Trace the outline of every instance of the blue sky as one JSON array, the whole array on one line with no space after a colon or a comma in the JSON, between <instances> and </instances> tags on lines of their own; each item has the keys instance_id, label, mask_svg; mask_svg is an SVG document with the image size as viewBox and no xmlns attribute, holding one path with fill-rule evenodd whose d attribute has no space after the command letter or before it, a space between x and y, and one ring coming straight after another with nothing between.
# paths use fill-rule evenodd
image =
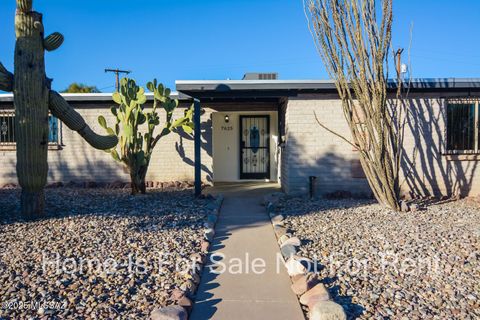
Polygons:
<instances>
[{"instance_id":1,"label":"blue sky","mask_svg":"<svg viewBox=\"0 0 480 320\"><path fill-rule=\"evenodd\" d=\"M316 52L306 24L301 0L88 0L76 1L54 0L35 0L33 8L43 13L46 33L58 31L65 35L66 41L59 50L47 54L47 74L54 79L53 87L60 90L72 82L80 82L96 86L105 92L113 91L114 75L104 73L105 67L117 67L133 70L132 77L142 84L155 77L173 88L175 79L240 79L245 71L278 71L281 79L324 79L328 77ZM410 24L414 23L411 57L413 77L480 77L480 0L394 0L395 24L393 46L408 48L410 36ZM0 59L8 69L13 70L15 0L0 0Z\"/></svg>"}]
</instances>

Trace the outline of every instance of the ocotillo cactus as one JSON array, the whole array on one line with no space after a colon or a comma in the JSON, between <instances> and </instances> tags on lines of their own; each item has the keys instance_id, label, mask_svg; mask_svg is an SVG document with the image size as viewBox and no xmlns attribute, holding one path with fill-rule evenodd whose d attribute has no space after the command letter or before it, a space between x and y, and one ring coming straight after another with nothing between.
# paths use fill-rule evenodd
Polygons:
<instances>
[{"instance_id":1,"label":"ocotillo cactus","mask_svg":"<svg viewBox=\"0 0 480 320\"><path fill-rule=\"evenodd\" d=\"M48 143L48 114L50 109L51 113L65 123L69 128L78 132L89 144L98 149L109 149L115 146L119 140L114 136L99 136L93 132L78 113L57 93L50 89L51 80L46 77L44 58L44 50L51 51L57 49L63 42L63 36L59 33L55 33L45 38L41 14L36 12L32 11L32 0L17 0L17 10L15 18L16 45L14 59L14 74L9 73L0 63L0 89L6 91L13 91L14 95L15 117L15 134L17 141L17 174L19 183L22 188L21 203L21 212L28 217L38 216L43 213L45 203L43 190L46 184L48 169L47 159Z\"/></svg>"}]
</instances>

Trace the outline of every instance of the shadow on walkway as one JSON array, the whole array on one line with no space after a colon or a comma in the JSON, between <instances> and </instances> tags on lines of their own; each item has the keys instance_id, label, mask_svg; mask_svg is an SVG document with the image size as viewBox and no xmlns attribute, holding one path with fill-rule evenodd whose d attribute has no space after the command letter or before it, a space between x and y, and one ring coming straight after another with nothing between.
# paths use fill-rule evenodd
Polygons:
<instances>
[{"instance_id":1,"label":"shadow on walkway","mask_svg":"<svg viewBox=\"0 0 480 320\"><path fill-rule=\"evenodd\" d=\"M196 320L213 319L227 319L231 320L242 319L305 319L297 299L290 288L291 282L278 255L278 247L275 236L265 209L261 204L264 195L274 192L279 191L277 184L263 183L243 183L241 184L224 184L218 185L205 191L215 194L223 193L225 198L216 227L216 233L197 294L195 303L190 319Z\"/></svg>"}]
</instances>

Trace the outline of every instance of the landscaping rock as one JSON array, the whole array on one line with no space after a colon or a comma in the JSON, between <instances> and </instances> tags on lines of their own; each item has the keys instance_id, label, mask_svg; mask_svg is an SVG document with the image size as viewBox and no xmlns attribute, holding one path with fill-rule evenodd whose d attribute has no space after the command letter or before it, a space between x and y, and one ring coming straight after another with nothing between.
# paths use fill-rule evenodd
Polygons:
<instances>
[{"instance_id":1,"label":"landscaping rock","mask_svg":"<svg viewBox=\"0 0 480 320\"><path fill-rule=\"evenodd\" d=\"M283 237L281 236L287 235L287 229L283 226L279 226L275 225L274 228L274 230L278 238Z\"/></svg>"},{"instance_id":2,"label":"landscaping rock","mask_svg":"<svg viewBox=\"0 0 480 320\"><path fill-rule=\"evenodd\" d=\"M26 301L35 300L68 305L65 309L44 309L44 316L38 316L36 308L0 309L0 319L148 319L154 306L159 309L170 304L183 294L178 290L187 279L184 274L179 272L175 264L181 261L190 262L192 257L199 253L203 237L206 200L194 198L192 190L168 192L149 190L146 195L131 196L130 190L101 188L83 189L80 184L74 188L67 187L47 189L45 218L24 222L17 214L21 189L0 190L0 301ZM56 262L68 265L68 270L57 269ZM99 261L91 266L86 261ZM70 272L75 267L78 272ZM42 260L45 264L42 271Z\"/></svg>"},{"instance_id":3,"label":"landscaping rock","mask_svg":"<svg viewBox=\"0 0 480 320\"><path fill-rule=\"evenodd\" d=\"M172 292L170 299L170 300L175 302L179 300L183 297L185 296L185 292L178 288L175 288Z\"/></svg>"},{"instance_id":4,"label":"landscaping rock","mask_svg":"<svg viewBox=\"0 0 480 320\"><path fill-rule=\"evenodd\" d=\"M205 260L205 256L199 253L194 253L190 255L190 261L191 261L198 264L204 264Z\"/></svg>"},{"instance_id":5,"label":"landscaping rock","mask_svg":"<svg viewBox=\"0 0 480 320\"><path fill-rule=\"evenodd\" d=\"M293 284L295 282L305 275L306 274L298 274L296 275L291 276L291 280Z\"/></svg>"},{"instance_id":6,"label":"landscaping rock","mask_svg":"<svg viewBox=\"0 0 480 320\"><path fill-rule=\"evenodd\" d=\"M179 300L178 299L177 304L182 307L189 313L190 313L193 307L193 305L192 301L188 297L184 296Z\"/></svg>"},{"instance_id":7,"label":"landscaping rock","mask_svg":"<svg viewBox=\"0 0 480 320\"><path fill-rule=\"evenodd\" d=\"M290 237L292 238L287 238L287 239L281 242L281 246L291 245L297 247L299 247L301 245L301 241L296 237Z\"/></svg>"},{"instance_id":8,"label":"landscaping rock","mask_svg":"<svg viewBox=\"0 0 480 320\"><path fill-rule=\"evenodd\" d=\"M181 290L184 291L187 296L190 296L194 294L196 289L196 285L192 280L188 280L184 282L180 287Z\"/></svg>"},{"instance_id":9,"label":"landscaping rock","mask_svg":"<svg viewBox=\"0 0 480 320\"><path fill-rule=\"evenodd\" d=\"M204 231L204 235L205 239L206 240L210 242L212 242L215 234L215 232L213 228L209 228Z\"/></svg>"},{"instance_id":10,"label":"landscaping rock","mask_svg":"<svg viewBox=\"0 0 480 320\"><path fill-rule=\"evenodd\" d=\"M402 213L403 212L408 212L410 211L410 207L406 201L402 200L400 203Z\"/></svg>"},{"instance_id":11,"label":"landscaping rock","mask_svg":"<svg viewBox=\"0 0 480 320\"><path fill-rule=\"evenodd\" d=\"M175 306L169 306L153 310L150 316L150 320L187 320L188 316L187 312L186 311L183 307L177 305Z\"/></svg>"},{"instance_id":12,"label":"landscaping rock","mask_svg":"<svg viewBox=\"0 0 480 320\"><path fill-rule=\"evenodd\" d=\"M124 187L126 183L121 181L114 181L114 182L108 185L107 187L113 189L119 189L124 188Z\"/></svg>"},{"instance_id":13,"label":"landscaping rock","mask_svg":"<svg viewBox=\"0 0 480 320\"><path fill-rule=\"evenodd\" d=\"M285 245L280 248L280 249L282 256L286 259L287 259L295 255L297 251L295 246L291 245Z\"/></svg>"},{"instance_id":14,"label":"landscaping rock","mask_svg":"<svg viewBox=\"0 0 480 320\"><path fill-rule=\"evenodd\" d=\"M203 253L207 253L209 251L210 243L208 241L204 240L202 240L200 247L201 245L201 252Z\"/></svg>"},{"instance_id":15,"label":"landscaping rock","mask_svg":"<svg viewBox=\"0 0 480 320\"><path fill-rule=\"evenodd\" d=\"M347 318L344 310L342 306L332 301L319 301L310 307L309 316L310 314L310 320L346 320Z\"/></svg>"},{"instance_id":16,"label":"landscaping rock","mask_svg":"<svg viewBox=\"0 0 480 320\"><path fill-rule=\"evenodd\" d=\"M293 258L290 258L286 261L285 265L288 275L292 277L297 275L301 275L305 274L307 270L305 268L302 264Z\"/></svg>"},{"instance_id":17,"label":"landscaping rock","mask_svg":"<svg viewBox=\"0 0 480 320\"><path fill-rule=\"evenodd\" d=\"M278 244L281 245L290 238L288 237L290 236L284 235L278 238Z\"/></svg>"},{"instance_id":18,"label":"landscaping rock","mask_svg":"<svg viewBox=\"0 0 480 320\"><path fill-rule=\"evenodd\" d=\"M297 295L302 295L302 294L316 286L319 282L318 276L312 273L307 273L309 274L299 276L293 283L291 286L292 291Z\"/></svg>"},{"instance_id":19,"label":"landscaping rock","mask_svg":"<svg viewBox=\"0 0 480 320\"><path fill-rule=\"evenodd\" d=\"M298 254L315 260L323 267L318 269L319 279L328 279L325 283L337 303L343 307L348 319L401 319L403 315L410 320L437 319L480 319L479 289L477 272L480 268L480 261L475 253L480 247L480 211L477 206L465 200L453 201L449 198L442 202L420 209L414 214L410 212L394 212L368 200L355 199L341 200L320 200L306 201L302 197L280 200L277 211L286 217L284 221L287 228L293 230L302 243Z\"/></svg>"},{"instance_id":20,"label":"landscaping rock","mask_svg":"<svg viewBox=\"0 0 480 320\"><path fill-rule=\"evenodd\" d=\"M214 223L208 221L203 224L206 229L213 229L215 225Z\"/></svg>"},{"instance_id":21,"label":"landscaping rock","mask_svg":"<svg viewBox=\"0 0 480 320\"><path fill-rule=\"evenodd\" d=\"M18 187L16 184L12 183L6 183L8 184L4 184L2 188L5 189L14 189Z\"/></svg>"},{"instance_id":22,"label":"landscaping rock","mask_svg":"<svg viewBox=\"0 0 480 320\"><path fill-rule=\"evenodd\" d=\"M322 283L318 283L312 288L305 292L300 298L300 303L304 305L312 306L314 304L319 301L326 301L330 299L330 295L329 295L328 291Z\"/></svg>"},{"instance_id":23,"label":"landscaping rock","mask_svg":"<svg viewBox=\"0 0 480 320\"><path fill-rule=\"evenodd\" d=\"M271 219L272 223L272 224L276 225L274 224L281 224L284 219L285 218L281 215L277 215L275 216Z\"/></svg>"}]
</instances>

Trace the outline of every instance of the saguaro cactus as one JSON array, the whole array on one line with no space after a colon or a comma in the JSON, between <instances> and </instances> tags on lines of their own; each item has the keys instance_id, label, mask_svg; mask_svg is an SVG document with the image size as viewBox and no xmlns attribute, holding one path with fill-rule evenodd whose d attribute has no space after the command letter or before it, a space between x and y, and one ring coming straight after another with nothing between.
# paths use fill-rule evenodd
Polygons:
<instances>
[{"instance_id":1,"label":"saguaro cactus","mask_svg":"<svg viewBox=\"0 0 480 320\"><path fill-rule=\"evenodd\" d=\"M21 201L21 212L28 217L35 217L43 214L45 204L44 195L44 188L46 184L48 169L47 159L48 143L48 111L64 122L69 128L78 132L89 144L98 149L110 149L116 145L118 141L115 136L101 136L94 133L79 114L56 92L50 89L51 80L46 77L44 57L45 50L50 51L57 49L63 42L63 36L59 33L55 33L45 38L41 14L36 12L32 11L32 0L17 0L17 9L15 19L16 44L14 59L14 74L10 74L0 62L0 89L6 91L13 91L14 95L15 119L15 134L17 141L17 174L19 183L22 188Z\"/></svg>"}]
</instances>

